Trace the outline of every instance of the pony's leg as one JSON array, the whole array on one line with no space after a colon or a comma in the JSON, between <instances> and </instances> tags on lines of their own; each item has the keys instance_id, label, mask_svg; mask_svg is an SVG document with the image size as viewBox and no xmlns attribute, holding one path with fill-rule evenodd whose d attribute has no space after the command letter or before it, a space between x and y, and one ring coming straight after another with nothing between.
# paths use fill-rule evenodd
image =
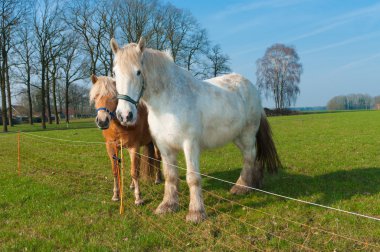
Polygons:
<instances>
[{"instance_id":1,"label":"pony's leg","mask_svg":"<svg viewBox=\"0 0 380 252\"><path fill-rule=\"evenodd\" d=\"M242 153L244 162L243 168L237 181L235 185L231 188L230 192L233 194L244 194L249 193L252 189L248 188L254 186L254 180L257 180L259 176L263 176L259 174L263 172L255 161L256 155L256 148L255 144L256 142L256 138L251 136L255 134L250 134L249 133L250 137L241 137L233 142L238 146Z\"/></svg>"},{"instance_id":2,"label":"pony's leg","mask_svg":"<svg viewBox=\"0 0 380 252\"><path fill-rule=\"evenodd\" d=\"M186 217L186 220L191 222L198 223L206 219L206 214L203 200L202 196L201 181L201 177L199 173L199 157L200 153L199 146L197 143L190 141L186 141L184 144L184 151L186 162L187 167L186 180L190 191L190 195L189 212Z\"/></svg>"},{"instance_id":3,"label":"pony's leg","mask_svg":"<svg viewBox=\"0 0 380 252\"><path fill-rule=\"evenodd\" d=\"M112 170L114 178L114 184L112 201L118 201L120 200L119 193L120 189L119 188L119 167L118 160L113 158L118 156L118 151L116 146L115 145L107 144L106 146L109 157L111 162Z\"/></svg>"},{"instance_id":4,"label":"pony's leg","mask_svg":"<svg viewBox=\"0 0 380 252\"><path fill-rule=\"evenodd\" d=\"M156 214L163 214L173 212L177 210L179 206L178 195L178 184L179 182L177 164L177 152L167 152L164 154L162 154L163 165L163 169L165 180L165 189L163 201L160 204L155 211Z\"/></svg>"},{"instance_id":5,"label":"pony's leg","mask_svg":"<svg viewBox=\"0 0 380 252\"><path fill-rule=\"evenodd\" d=\"M141 205L145 202L141 199L141 196L139 186L139 157L138 155L139 147L132 147L128 149L131 161L131 171L132 183L134 184L134 188L135 204L137 205Z\"/></svg>"},{"instance_id":6,"label":"pony's leg","mask_svg":"<svg viewBox=\"0 0 380 252\"><path fill-rule=\"evenodd\" d=\"M161 155L157 147L156 146L154 147L155 151L154 156L155 160L153 160L155 171L155 184L159 184L162 183L162 175L160 166L161 162Z\"/></svg>"},{"instance_id":7,"label":"pony's leg","mask_svg":"<svg viewBox=\"0 0 380 252\"><path fill-rule=\"evenodd\" d=\"M129 187L131 190L134 190L135 188L134 182L132 178L131 183Z\"/></svg>"}]
</instances>

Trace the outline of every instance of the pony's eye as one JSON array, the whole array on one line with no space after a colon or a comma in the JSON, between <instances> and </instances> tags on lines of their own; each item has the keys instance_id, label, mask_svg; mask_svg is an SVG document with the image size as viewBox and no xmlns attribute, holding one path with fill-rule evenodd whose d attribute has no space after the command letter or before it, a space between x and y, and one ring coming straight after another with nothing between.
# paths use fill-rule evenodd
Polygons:
<instances>
[{"instance_id":1,"label":"pony's eye","mask_svg":"<svg viewBox=\"0 0 380 252\"><path fill-rule=\"evenodd\" d=\"M141 73L141 71L139 69L137 72L138 77Z\"/></svg>"}]
</instances>

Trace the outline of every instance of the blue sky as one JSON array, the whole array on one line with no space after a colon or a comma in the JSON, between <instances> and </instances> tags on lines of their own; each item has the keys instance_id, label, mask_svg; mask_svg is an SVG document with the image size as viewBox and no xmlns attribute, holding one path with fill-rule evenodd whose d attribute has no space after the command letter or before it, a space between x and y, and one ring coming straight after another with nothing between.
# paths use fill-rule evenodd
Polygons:
<instances>
[{"instance_id":1,"label":"blue sky","mask_svg":"<svg viewBox=\"0 0 380 252\"><path fill-rule=\"evenodd\" d=\"M264 55L266 48L275 43L281 43L294 46L299 54L304 70L300 83L301 93L295 106L324 106L330 98L337 95L355 93L364 93L375 96L380 94L380 1L358 0L281 0L234 1L228 0L171 0L170 2L181 8L188 9L195 16L202 26L208 30L210 40L221 45L223 51L229 55L231 59L230 64L234 72L242 74L255 83L256 79L256 60ZM273 101L263 98L264 105L270 107L274 105Z\"/></svg>"}]
</instances>

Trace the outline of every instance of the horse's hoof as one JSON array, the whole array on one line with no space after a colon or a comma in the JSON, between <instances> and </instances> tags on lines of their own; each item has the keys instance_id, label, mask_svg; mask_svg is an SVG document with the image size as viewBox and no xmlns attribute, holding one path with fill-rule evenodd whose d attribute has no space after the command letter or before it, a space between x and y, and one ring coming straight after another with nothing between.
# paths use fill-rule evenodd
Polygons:
<instances>
[{"instance_id":1,"label":"horse's hoof","mask_svg":"<svg viewBox=\"0 0 380 252\"><path fill-rule=\"evenodd\" d=\"M186 221L194 223L199 223L203 221L207 218L207 216L204 210L202 211L189 211L189 212L186 217Z\"/></svg>"},{"instance_id":2,"label":"horse's hoof","mask_svg":"<svg viewBox=\"0 0 380 252\"><path fill-rule=\"evenodd\" d=\"M117 196L113 196L112 198L112 202L113 200L115 202L120 200L121 199Z\"/></svg>"},{"instance_id":3,"label":"horse's hoof","mask_svg":"<svg viewBox=\"0 0 380 252\"><path fill-rule=\"evenodd\" d=\"M139 200L135 200L135 205L138 206L143 205L144 204L144 200L140 199Z\"/></svg>"},{"instance_id":4,"label":"horse's hoof","mask_svg":"<svg viewBox=\"0 0 380 252\"><path fill-rule=\"evenodd\" d=\"M162 202L157 208L155 211L155 214L159 215L161 214L172 213L178 210L179 206L178 203L174 203Z\"/></svg>"},{"instance_id":5,"label":"horse's hoof","mask_svg":"<svg viewBox=\"0 0 380 252\"><path fill-rule=\"evenodd\" d=\"M247 194L251 192L253 190L251 189L250 188L238 185L234 185L230 190L231 195L232 194L239 195Z\"/></svg>"}]
</instances>

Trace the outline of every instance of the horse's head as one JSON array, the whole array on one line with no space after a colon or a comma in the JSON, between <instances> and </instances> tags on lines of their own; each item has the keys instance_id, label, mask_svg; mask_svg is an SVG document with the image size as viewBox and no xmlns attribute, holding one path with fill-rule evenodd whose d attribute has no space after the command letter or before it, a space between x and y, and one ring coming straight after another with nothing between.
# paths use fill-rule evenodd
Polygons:
<instances>
[{"instance_id":1,"label":"horse's head","mask_svg":"<svg viewBox=\"0 0 380 252\"><path fill-rule=\"evenodd\" d=\"M95 121L97 125L100 129L108 129L111 121L115 116L115 112L117 104L116 93L116 85L114 80L109 77L92 75L91 78L93 85L90 92L90 102L95 104L96 112L97 110L97 115Z\"/></svg>"},{"instance_id":2,"label":"horse's head","mask_svg":"<svg viewBox=\"0 0 380 252\"><path fill-rule=\"evenodd\" d=\"M145 46L144 38L141 38L138 44L131 43L120 49L115 39L111 39L111 46L112 50L115 55L113 71L114 70L116 81L116 87L118 94L118 105L116 111L117 118L123 126L136 124L138 114L137 111L137 106L143 94L145 86L144 85L144 81L142 69L142 59Z\"/></svg>"}]
</instances>

